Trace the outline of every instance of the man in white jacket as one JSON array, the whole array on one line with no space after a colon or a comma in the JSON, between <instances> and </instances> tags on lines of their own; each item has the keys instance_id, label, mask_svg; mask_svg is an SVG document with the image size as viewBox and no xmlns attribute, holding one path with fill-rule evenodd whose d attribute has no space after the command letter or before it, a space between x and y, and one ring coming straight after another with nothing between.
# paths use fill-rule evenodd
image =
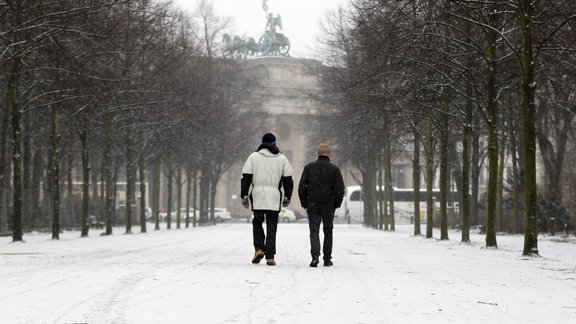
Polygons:
<instances>
[{"instance_id":1,"label":"man in white jacket","mask_svg":"<svg viewBox=\"0 0 576 324\"><path fill-rule=\"evenodd\" d=\"M289 205L293 189L292 168L287 158L281 153L276 145L276 139L273 134L267 133L262 138L261 144L256 151L249 156L242 169L241 189L242 205L248 209L251 204L254 217L252 222L253 228L253 240L255 251L252 263L258 264L265 255L267 265L272 266L276 265L274 258L276 251L276 235L278 220L278 216L281 206L285 207ZM266 233L264 233L262 224L266 220Z\"/></svg>"}]
</instances>

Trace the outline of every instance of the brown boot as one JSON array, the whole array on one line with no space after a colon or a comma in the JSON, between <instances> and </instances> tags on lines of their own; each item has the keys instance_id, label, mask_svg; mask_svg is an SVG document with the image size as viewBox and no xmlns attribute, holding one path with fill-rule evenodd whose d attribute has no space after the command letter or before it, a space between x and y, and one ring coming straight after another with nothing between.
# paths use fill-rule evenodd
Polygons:
<instances>
[{"instance_id":1,"label":"brown boot","mask_svg":"<svg viewBox=\"0 0 576 324\"><path fill-rule=\"evenodd\" d=\"M274 259L266 259L266 264L269 266L275 266L276 264Z\"/></svg>"},{"instance_id":2,"label":"brown boot","mask_svg":"<svg viewBox=\"0 0 576 324\"><path fill-rule=\"evenodd\" d=\"M260 250L256 250L253 258L251 262L255 264L261 263L260 262L264 257L264 251Z\"/></svg>"}]
</instances>

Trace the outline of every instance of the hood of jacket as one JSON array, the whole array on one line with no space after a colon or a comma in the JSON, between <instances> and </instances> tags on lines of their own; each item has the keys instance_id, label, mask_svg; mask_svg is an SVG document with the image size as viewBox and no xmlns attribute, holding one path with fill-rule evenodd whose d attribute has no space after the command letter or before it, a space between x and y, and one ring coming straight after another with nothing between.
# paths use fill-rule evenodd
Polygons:
<instances>
[{"instance_id":1,"label":"hood of jacket","mask_svg":"<svg viewBox=\"0 0 576 324\"><path fill-rule=\"evenodd\" d=\"M280 152L280 151L276 145L265 143L263 143L258 147L257 152L266 156L274 157L281 153Z\"/></svg>"}]
</instances>

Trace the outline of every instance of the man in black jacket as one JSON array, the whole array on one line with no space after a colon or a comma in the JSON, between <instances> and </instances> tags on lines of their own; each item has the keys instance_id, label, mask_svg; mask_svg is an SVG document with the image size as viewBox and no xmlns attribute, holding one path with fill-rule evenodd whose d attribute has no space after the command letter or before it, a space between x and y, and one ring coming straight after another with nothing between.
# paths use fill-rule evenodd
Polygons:
<instances>
[{"instance_id":1,"label":"man in black jacket","mask_svg":"<svg viewBox=\"0 0 576 324\"><path fill-rule=\"evenodd\" d=\"M317 267L319 262L320 250L320 243L319 232L320 224L322 221L324 235L323 252L324 266L332 266L333 222L335 209L341 206L344 195L345 188L341 172L338 167L330 162L330 158L332 153L329 145L325 144L320 144L317 150L318 161L307 164L304 169L299 184L298 190L301 206L307 210L309 221L310 237L312 261L309 267Z\"/></svg>"}]
</instances>

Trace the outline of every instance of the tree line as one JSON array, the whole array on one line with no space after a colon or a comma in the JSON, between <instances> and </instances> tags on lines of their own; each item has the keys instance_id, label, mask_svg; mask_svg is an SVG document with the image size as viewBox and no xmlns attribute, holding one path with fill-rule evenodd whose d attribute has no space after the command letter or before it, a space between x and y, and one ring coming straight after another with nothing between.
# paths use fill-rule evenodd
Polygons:
<instances>
[{"instance_id":1,"label":"tree line","mask_svg":"<svg viewBox=\"0 0 576 324\"><path fill-rule=\"evenodd\" d=\"M328 109L315 129L315 135L338 142L339 156L359 170L364 194L365 222L368 226L394 230L394 212L392 195L392 161L408 150L412 155L414 192L425 186L427 193L426 237L431 239L433 226L440 226L440 240L448 239L448 207L450 183L456 183L461 214L461 241L470 242L471 225L485 225L487 247L497 247L496 232L500 230L524 234L523 256L538 255L537 232L570 225L570 209L576 205L573 189L576 134L574 130L576 69L576 3L566 0L518 0L496 1L446 0L440 1L418 0L354 0L327 15L321 55L328 66L320 70L323 95L319 98ZM439 224L435 224L432 191L435 178L439 184ZM483 164L488 172L485 199L479 193L479 178ZM414 235L421 235L421 223L416 215L414 219ZM414 214L419 215L419 194L415 194ZM382 195L375 192L378 185L385 189ZM543 168L537 173L538 160Z\"/></svg>"},{"instance_id":2,"label":"tree line","mask_svg":"<svg viewBox=\"0 0 576 324\"><path fill-rule=\"evenodd\" d=\"M167 195L167 213L175 204L178 217L176 226L185 221L185 226L212 221L216 186L223 173L238 160L242 146L240 133L246 132L249 114L240 114L249 95L252 81L244 77L237 62L222 56L214 39L228 27L228 20L218 17L209 2L202 1L193 13L185 13L170 2L145 0L1 0L0 5L0 232L12 231L13 241L22 241L24 229L51 228L53 239L58 239L63 227L80 227L82 237L89 234L89 214L98 215L105 223L105 234L112 234L112 226L117 223L125 224L126 233L131 233L133 225L139 224L141 232L146 232L145 207L146 189L150 194L155 228L159 229L160 194ZM125 211L116 216L116 196L120 186L125 192ZM199 216L188 214L192 207L200 211ZM187 213L180 215L181 206ZM172 226L168 216L168 229Z\"/></svg>"}]
</instances>

